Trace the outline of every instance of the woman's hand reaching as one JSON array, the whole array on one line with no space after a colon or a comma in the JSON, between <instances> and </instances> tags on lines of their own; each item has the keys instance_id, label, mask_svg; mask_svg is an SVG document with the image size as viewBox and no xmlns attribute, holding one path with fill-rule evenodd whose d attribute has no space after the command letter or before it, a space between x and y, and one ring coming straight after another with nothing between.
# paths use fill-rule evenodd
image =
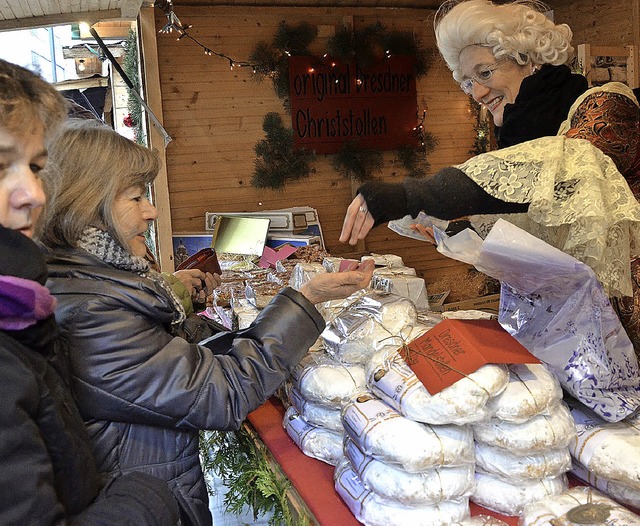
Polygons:
<instances>
[{"instance_id":1,"label":"woman's hand reaching","mask_svg":"<svg viewBox=\"0 0 640 526\"><path fill-rule=\"evenodd\" d=\"M358 193L349 206L344 219L343 226L339 239L343 243L348 243L353 246L360 240L364 239L374 225L374 218L368 209L366 201L362 195Z\"/></svg>"},{"instance_id":2,"label":"woman's hand reaching","mask_svg":"<svg viewBox=\"0 0 640 526\"><path fill-rule=\"evenodd\" d=\"M311 303L316 304L332 300L345 298L358 290L367 287L370 283L375 265L373 260L368 260L358 265L355 261L351 268L345 271L319 274L305 283L300 287L300 291Z\"/></svg>"}]
</instances>

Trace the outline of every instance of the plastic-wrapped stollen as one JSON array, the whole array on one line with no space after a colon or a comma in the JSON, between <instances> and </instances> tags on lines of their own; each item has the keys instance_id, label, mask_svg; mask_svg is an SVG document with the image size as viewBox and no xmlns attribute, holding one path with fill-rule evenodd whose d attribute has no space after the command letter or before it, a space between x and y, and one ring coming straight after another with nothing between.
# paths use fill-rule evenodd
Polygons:
<instances>
[{"instance_id":1,"label":"plastic-wrapped stollen","mask_svg":"<svg viewBox=\"0 0 640 526\"><path fill-rule=\"evenodd\" d=\"M363 366L340 363L325 353L311 353L304 357L292 372L291 380L304 399L314 402L338 408L355 394L366 388L366 382Z\"/></svg>"},{"instance_id":2,"label":"plastic-wrapped stollen","mask_svg":"<svg viewBox=\"0 0 640 526\"><path fill-rule=\"evenodd\" d=\"M409 472L416 473L443 466L452 466L470 463L474 459L473 436L470 426L445 425L433 426L416 422L405 417L373 395L364 393L353 398L342 407L342 419L346 434L354 441L361 451L387 463L394 464Z\"/></svg>"},{"instance_id":3,"label":"plastic-wrapped stollen","mask_svg":"<svg viewBox=\"0 0 640 526\"><path fill-rule=\"evenodd\" d=\"M385 347L371 358L366 367L367 384L374 394L412 420L432 424L462 424L476 422L487 419L489 415L485 408L489 398L500 393L506 386L509 379L509 373L505 366L488 364L432 396L399 354L394 347Z\"/></svg>"},{"instance_id":4,"label":"plastic-wrapped stollen","mask_svg":"<svg viewBox=\"0 0 640 526\"><path fill-rule=\"evenodd\" d=\"M415 325L417 321L417 312L414 304L405 298L392 294L382 294L374 291L370 291L359 297L330 321L321 336L329 353L341 361L349 363L365 363L376 350L387 343L389 339L399 334L405 327Z\"/></svg>"},{"instance_id":5,"label":"plastic-wrapped stollen","mask_svg":"<svg viewBox=\"0 0 640 526\"><path fill-rule=\"evenodd\" d=\"M544 364L510 364L510 379L508 384L501 394L491 399L487 404L487 408L496 418L517 423L526 421L536 415L547 413L562 400L562 390L558 381Z\"/></svg>"},{"instance_id":6,"label":"plastic-wrapped stollen","mask_svg":"<svg viewBox=\"0 0 640 526\"><path fill-rule=\"evenodd\" d=\"M475 445L476 459L476 468L480 471L514 481L558 476L570 470L571 466L571 457L567 447L545 450L538 453L523 454L513 450L490 446L477 441Z\"/></svg>"},{"instance_id":7,"label":"plastic-wrapped stollen","mask_svg":"<svg viewBox=\"0 0 640 526\"><path fill-rule=\"evenodd\" d=\"M576 486L558 495L546 497L542 500L530 503L524 507L519 522L519 526L546 526L550 524L557 526L571 526L585 524L617 525L622 526L640 526L640 517L629 510L603 495L593 488L584 486Z\"/></svg>"},{"instance_id":8,"label":"plastic-wrapped stollen","mask_svg":"<svg viewBox=\"0 0 640 526\"><path fill-rule=\"evenodd\" d=\"M600 491L606 496L624 505L630 506L636 509L640 509L640 490L628 486L621 483L612 481L596 476L585 467L574 461L571 471L572 475L594 487Z\"/></svg>"},{"instance_id":9,"label":"plastic-wrapped stollen","mask_svg":"<svg viewBox=\"0 0 640 526\"><path fill-rule=\"evenodd\" d=\"M486 508L508 516L514 516L519 515L527 504L561 493L567 489L568 483L565 474L557 477L525 481L520 481L513 483L504 479L483 473L476 473L476 486L470 498L475 503Z\"/></svg>"},{"instance_id":10,"label":"plastic-wrapped stollen","mask_svg":"<svg viewBox=\"0 0 640 526\"><path fill-rule=\"evenodd\" d=\"M407 506L382 497L365 488L361 481L347 460L343 459L336 468L334 477L336 491L347 505L358 521L370 526L448 526L469 517L469 507L467 498L463 498L453 501L443 501L433 505Z\"/></svg>"},{"instance_id":11,"label":"plastic-wrapped stollen","mask_svg":"<svg viewBox=\"0 0 640 526\"><path fill-rule=\"evenodd\" d=\"M514 451L523 454L541 452L554 448L567 447L576 434L576 429L572 418L566 405L563 401L554 409L550 415L538 415L523 423L513 423L494 418L484 422L472 424L476 441Z\"/></svg>"},{"instance_id":12,"label":"plastic-wrapped stollen","mask_svg":"<svg viewBox=\"0 0 640 526\"><path fill-rule=\"evenodd\" d=\"M410 473L397 466L385 463L363 453L358 448L352 440L346 437L344 445L344 454L364 485L379 495L388 499L408 506L430 504L462 497L468 497L474 484L474 463L465 464L460 466L435 468L421 473Z\"/></svg>"},{"instance_id":13,"label":"plastic-wrapped stollen","mask_svg":"<svg viewBox=\"0 0 640 526\"><path fill-rule=\"evenodd\" d=\"M572 456L596 476L621 484L640 491L640 416L616 423L610 423L605 421L593 412L585 407L571 404L571 413L578 431L576 438L568 445Z\"/></svg>"},{"instance_id":14,"label":"plastic-wrapped stollen","mask_svg":"<svg viewBox=\"0 0 640 526\"><path fill-rule=\"evenodd\" d=\"M342 433L344 431L341 418L341 410L338 408L306 400L296 388L292 386L288 386L287 391L288 398L290 403L303 418L311 424L327 428L334 431Z\"/></svg>"},{"instance_id":15,"label":"plastic-wrapped stollen","mask_svg":"<svg viewBox=\"0 0 640 526\"><path fill-rule=\"evenodd\" d=\"M342 456L343 435L339 433L317 426L312 425L296 412L295 408L292 406L286 410L283 421L283 425L289 436L296 444L305 455L325 462L335 466Z\"/></svg>"}]
</instances>

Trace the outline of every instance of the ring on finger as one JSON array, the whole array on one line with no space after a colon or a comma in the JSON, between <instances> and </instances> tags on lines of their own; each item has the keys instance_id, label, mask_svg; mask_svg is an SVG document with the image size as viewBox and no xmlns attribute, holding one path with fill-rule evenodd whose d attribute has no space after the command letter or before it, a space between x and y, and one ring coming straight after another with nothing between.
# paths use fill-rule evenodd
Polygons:
<instances>
[{"instance_id":1,"label":"ring on finger","mask_svg":"<svg viewBox=\"0 0 640 526\"><path fill-rule=\"evenodd\" d=\"M368 210L367 207L363 205L359 207L359 211L365 214L369 211Z\"/></svg>"}]
</instances>

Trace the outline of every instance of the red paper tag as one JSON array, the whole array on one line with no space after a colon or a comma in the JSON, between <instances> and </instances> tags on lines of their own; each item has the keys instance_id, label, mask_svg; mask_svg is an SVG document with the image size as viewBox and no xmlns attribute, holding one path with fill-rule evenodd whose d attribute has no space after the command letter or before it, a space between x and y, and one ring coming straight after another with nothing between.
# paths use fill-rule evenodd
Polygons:
<instances>
[{"instance_id":1,"label":"red paper tag","mask_svg":"<svg viewBox=\"0 0 640 526\"><path fill-rule=\"evenodd\" d=\"M541 363L538 359L502 328L496 320L451 320L444 320L400 350L401 355L431 395L435 394L488 363Z\"/></svg>"}]
</instances>

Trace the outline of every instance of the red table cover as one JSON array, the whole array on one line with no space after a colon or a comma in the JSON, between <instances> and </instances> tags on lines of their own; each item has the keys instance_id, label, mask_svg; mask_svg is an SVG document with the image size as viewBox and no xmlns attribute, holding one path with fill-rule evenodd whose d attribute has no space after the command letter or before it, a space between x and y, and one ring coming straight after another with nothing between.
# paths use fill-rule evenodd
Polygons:
<instances>
[{"instance_id":1,"label":"red table cover","mask_svg":"<svg viewBox=\"0 0 640 526\"><path fill-rule=\"evenodd\" d=\"M304 455L287 434L282 424L285 410L281 403L276 398L272 398L256 410L249 414L248 419L281 468L297 491L319 524L323 526L356 526L360 524L335 490L333 479L334 467L325 463ZM489 515L500 519L512 526L517 526L518 517L506 517L471 503L471 515Z\"/></svg>"}]
</instances>

